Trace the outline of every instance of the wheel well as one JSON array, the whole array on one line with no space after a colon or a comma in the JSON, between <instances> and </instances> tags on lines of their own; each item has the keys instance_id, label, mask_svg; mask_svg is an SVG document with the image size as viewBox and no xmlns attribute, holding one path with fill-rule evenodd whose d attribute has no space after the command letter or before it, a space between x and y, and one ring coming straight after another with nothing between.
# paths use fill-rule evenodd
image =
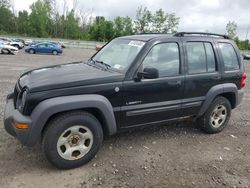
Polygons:
<instances>
[{"instance_id":1,"label":"wheel well","mask_svg":"<svg viewBox=\"0 0 250 188\"><path fill-rule=\"evenodd\" d=\"M72 112L73 111L77 111L81 110L89 113L93 115L97 118L101 125L104 133L104 135L108 135L109 134L107 121L106 120L104 116L100 110L95 108L87 108L83 109L80 109L68 111L63 111L52 115L46 122L42 130L42 132L41 136L43 136L44 133L50 121L51 121L59 116L64 113Z\"/></svg>"},{"instance_id":2,"label":"wheel well","mask_svg":"<svg viewBox=\"0 0 250 188\"><path fill-rule=\"evenodd\" d=\"M220 95L228 99L231 105L231 107L233 110L236 106L236 98L234 93L232 92L227 92L229 93L224 93Z\"/></svg>"}]
</instances>

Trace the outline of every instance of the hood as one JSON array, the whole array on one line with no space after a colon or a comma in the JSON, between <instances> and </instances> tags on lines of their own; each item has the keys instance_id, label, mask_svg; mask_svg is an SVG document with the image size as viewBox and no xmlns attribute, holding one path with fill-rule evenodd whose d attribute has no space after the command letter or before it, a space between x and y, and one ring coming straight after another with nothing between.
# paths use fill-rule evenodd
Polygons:
<instances>
[{"instance_id":1,"label":"hood","mask_svg":"<svg viewBox=\"0 0 250 188\"><path fill-rule=\"evenodd\" d=\"M76 62L62 65L53 66L41 68L29 71L25 73L20 77L19 82L21 88L27 87L29 90L29 92L35 92L48 90L64 88L69 87L73 87L85 85L98 84L105 83L113 81L117 81L117 79L122 80L123 74L109 70L105 70L101 68L95 67L92 65L81 62Z\"/></svg>"}]
</instances>

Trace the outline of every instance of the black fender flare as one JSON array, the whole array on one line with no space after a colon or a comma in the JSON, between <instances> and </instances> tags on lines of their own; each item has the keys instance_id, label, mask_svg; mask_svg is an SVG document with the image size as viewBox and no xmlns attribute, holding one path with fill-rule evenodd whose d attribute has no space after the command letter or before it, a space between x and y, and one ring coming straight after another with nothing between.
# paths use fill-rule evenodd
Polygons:
<instances>
[{"instance_id":1,"label":"black fender flare","mask_svg":"<svg viewBox=\"0 0 250 188\"><path fill-rule=\"evenodd\" d=\"M108 99L103 96L94 94L92 95L81 95L65 96L48 99L41 102L37 106L33 111L31 115L32 125L30 131L28 145L34 145L41 137L42 131L50 117L58 113L67 111L84 109L85 108L95 108L99 110L102 114L105 119L106 123L104 125L108 133L108 135L112 135L116 133L117 129L116 122L112 106Z\"/></svg>"},{"instance_id":2,"label":"black fender flare","mask_svg":"<svg viewBox=\"0 0 250 188\"><path fill-rule=\"evenodd\" d=\"M207 93L205 98L206 98L202 105L200 110L198 114L198 117L201 117L206 111L209 107L213 100L219 95L221 95L225 93L233 93L235 96L236 101L236 105L239 104L238 94L238 90L236 85L232 83L228 83L224 84L220 84L212 87Z\"/></svg>"}]
</instances>

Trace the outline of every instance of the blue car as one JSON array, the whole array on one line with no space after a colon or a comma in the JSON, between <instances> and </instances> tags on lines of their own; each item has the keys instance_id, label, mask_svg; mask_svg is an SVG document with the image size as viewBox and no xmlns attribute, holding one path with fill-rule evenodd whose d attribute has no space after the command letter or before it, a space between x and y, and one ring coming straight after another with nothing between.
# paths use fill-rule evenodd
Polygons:
<instances>
[{"instance_id":1,"label":"blue car","mask_svg":"<svg viewBox=\"0 0 250 188\"><path fill-rule=\"evenodd\" d=\"M57 55L62 53L63 52L62 48L58 45L51 43L36 43L38 44L34 44L25 49L25 52L32 54L39 53L43 53Z\"/></svg>"}]
</instances>

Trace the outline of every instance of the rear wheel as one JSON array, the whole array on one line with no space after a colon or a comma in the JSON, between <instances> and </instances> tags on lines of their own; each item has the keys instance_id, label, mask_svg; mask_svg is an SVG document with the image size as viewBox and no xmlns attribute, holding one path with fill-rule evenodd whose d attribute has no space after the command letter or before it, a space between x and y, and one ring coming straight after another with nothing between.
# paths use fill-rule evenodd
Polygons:
<instances>
[{"instance_id":1,"label":"rear wheel","mask_svg":"<svg viewBox=\"0 0 250 188\"><path fill-rule=\"evenodd\" d=\"M54 51L52 51L53 56L54 55L58 55L58 53L55 49Z\"/></svg>"},{"instance_id":2,"label":"rear wheel","mask_svg":"<svg viewBox=\"0 0 250 188\"><path fill-rule=\"evenodd\" d=\"M99 122L94 116L88 113L80 111L74 111L76 112L71 112L60 115L53 120L48 124L44 134L42 145L45 155L50 162L54 165L59 168L65 169L69 169L77 167L82 165L88 162L95 156L102 144L103 140L103 131Z\"/></svg>"},{"instance_id":3,"label":"rear wheel","mask_svg":"<svg viewBox=\"0 0 250 188\"><path fill-rule=\"evenodd\" d=\"M231 115L231 105L227 98L221 97L217 97L212 103L206 112L198 121L198 126L200 127L206 132L211 134L221 132L227 125Z\"/></svg>"}]
</instances>

